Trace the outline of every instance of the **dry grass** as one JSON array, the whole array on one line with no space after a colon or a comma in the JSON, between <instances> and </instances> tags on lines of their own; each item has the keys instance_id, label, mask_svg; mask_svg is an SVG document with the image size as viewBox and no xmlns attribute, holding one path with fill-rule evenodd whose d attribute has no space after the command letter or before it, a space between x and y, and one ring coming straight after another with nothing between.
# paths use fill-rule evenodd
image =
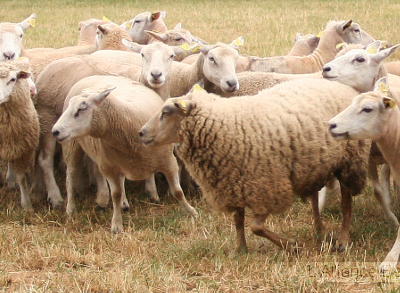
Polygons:
<instances>
[{"instance_id":1,"label":"dry grass","mask_svg":"<svg viewBox=\"0 0 400 293\"><path fill-rule=\"evenodd\" d=\"M306 244L298 255L284 252L265 239L252 235L247 228L249 253L245 255L233 254L235 231L231 217L212 212L196 193L189 196L189 200L201 214L195 222L187 217L174 200L165 196L165 188L161 188L162 204L152 205L138 187L128 189L132 210L124 215L124 233L113 236L110 232L111 207L104 212L98 211L93 207L93 191L78 202L79 213L73 218L68 218L64 211L49 210L42 197L35 202L36 215L25 214L20 208L19 194L4 187L0 191L0 291L15 292L273 292L398 292L399 274L386 277L377 274L377 266L389 250L397 232L386 222L372 195L370 186L354 200L354 213L351 228L352 247L344 253L331 252L341 220L339 198L331 196L324 218L328 232L323 240L317 241L312 225L310 206L297 200L288 212L270 217L266 224L272 230L296 237ZM38 25L25 33L25 47L60 47L75 44L78 36L77 25L80 20L105 16L114 21L120 23L143 11L167 10L166 24L172 28L178 22L195 34L211 43L219 41L229 42L240 35L245 37L246 43L241 52L261 56L284 54L289 51L297 32L317 34L330 19L354 19L374 37L399 43L397 20L400 5L390 1L310 1L290 0L283 6L276 1L186 1L178 0L162 3L155 1L80 1L76 0L50 1L21 0L17 1L3 1L0 17L4 21L19 22L35 11Z\"/></svg>"}]
</instances>

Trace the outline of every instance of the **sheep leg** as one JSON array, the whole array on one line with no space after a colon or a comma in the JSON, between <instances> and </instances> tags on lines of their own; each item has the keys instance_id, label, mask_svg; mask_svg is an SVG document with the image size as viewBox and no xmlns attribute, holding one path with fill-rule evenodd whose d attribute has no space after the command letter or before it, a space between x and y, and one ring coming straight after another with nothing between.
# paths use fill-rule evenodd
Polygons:
<instances>
[{"instance_id":1,"label":"sheep leg","mask_svg":"<svg viewBox=\"0 0 400 293\"><path fill-rule=\"evenodd\" d=\"M53 137L51 132L49 132L44 134L39 152L38 161L43 173L43 178L46 188L48 192L48 201L53 208L57 208L61 206L64 201L62 197L54 176L54 156L56 145L56 141Z\"/></svg>"},{"instance_id":2,"label":"sheep leg","mask_svg":"<svg viewBox=\"0 0 400 293\"><path fill-rule=\"evenodd\" d=\"M399 227L396 240L392 248L385 258L383 262L381 263L379 267L379 271L382 273L390 273L395 271L396 269L400 253L400 229Z\"/></svg>"},{"instance_id":3,"label":"sheep leg","mask_svg":"<svg viewBox=\"0 0 400 293\"><path fill-rule=\"evenodd\" d=\"M27 179L26 172L16 169L14 165L10 162L9 161L9 165L14 171L15 169L16 181L19 187L21 195L21 206L26 210L31 213L35 212L34 211L33 207L31 202L29 189ZM24 164L24 163L25 162L21 163Z\"/></svg>"},{"instance_id":4,"label":"sheep leg","mask_svg":"<svg viewBox=\"0 0 400 293\"><path fill-rule=\"evenodd\" d=\"M385 164L382 165L380 172L380 176L379 176L382 188L382 191L386 198L387 195L389 199L391 194L390 189L390 165L385 163ZM394 201L394 199L393 198L392 205Z\"/></svg>"},{"instance_id":5,"label":"sheep leg","mask_svg":"<svg viewBox=\"0 0 400 293\"><path fill-rule=\"evenodd\" d=\"M235 252L238 254L243 252L246 253L248 252L245 236L244 222L245 216L245 209L243 208L236 208L234 212L233 213L233 217L236 229L236 236L237 234L236 243L237 243Z\"/></svg>"},{"instance_id":6,"label":"sheep leg","mask_svg":"<svg viewBox=\"0 0 400 293\"><path fill-rule=\"evenodd\" d=\"M83 158L84 154L83 150L76 141L71 141L73 142L63 144L63 148L62 146L64 159L67 167L66 174L67 203L66 211L69 216L73 215L77 211L76 207L75 198L75 191L76 191L75 187L78 180L78 173L79 175L78 169Z\"/></svg>"},{"instance_id":7,"label":"sheep leg","mask_svg":"<svg viewBox=\"0 0 400 293\"><path fill-rule=\"evenodd\" d=\"M9 161L8 164L6 179L8 186L8 188L12 189L16 189L18 188L17 183L17 178L16 172L12 166L12 165Z\"/></svg>"},{"instance_id":8,"label":"sheep leg","mask_svg":"<svg viewBox=\"0 0 400 293\"><path fill-rule=\"evenodd\" d=\"M328 194L332 193L335 188L336 184L336 178L332 176L327 183L326 186L321 189L318 194L318 206L319 212L321 215L324 211Z\"/></svg>"},{"instance_id":9,"label":"sheep leg","mask_svg":"<svg viewBox=\"0 0 400 293\"><path fill-rule=\"evenodd\" d=\"M97 207L104 209L107 207L109 200L110 195L109 188L107 182L105 178L101 173L97 164L93 162L92 161L91 167L92 165L92 173L94 177L96 184L97 189L95 202Z\"/></svg>"},{"instance_id":10,"label":"sheep leg","mask_svg":"<svg viewBox=\"0 0 400 293\"><path fill-rule=\"evenodd\" d=\"M120 205L121 210L125 212L129 211L130 206L129 205L126 195L125 186L125 176L121 175L121 179L120 177L121 182L122 194L121 203L121 207Z\"/></svg>"},{"instance_id":11,"label":"sheep leg","mask_svg":"<svg viewBox=\"0 0 400 293\"><path fill-rule=\"evenodd\" d=\"M111 194L113 205L113 215L111 225L111 232L115 234L123 231L123 223L121 209L121 203L123 190L124 176L121 174L107 174L106 177L108 182L110 186Z\"/></svg>"},{"instance_id":12,"label":"sheep leg","mask_svg":"<svg viewBox=\"0 0 400 293\"><path fill-rule=\"evenodd\" d=\"M151 201L158 203L160 200L160 199L158 195L155 180L155 174L154 174L147 179L146 178L145 185L145 191L149 194Z\"/></svg>"},{"instance_id":13,"label":"sheep leg","mask_svg":"<svg viewBox=\"0 0 400 293\"><path fill-rule=\"evenodd\" d=\"M185 211L186 212L193 217L197 217L197 213L196 211L187 201L185 197L182 189L179 182L179 171L177 163L174 156L174 160L175 161L171 161L172 170L167 171L163 172L169 185L170 190L173 195L178 201Z\"/></svg>"},{"instance_id":14,"label":"sheep leg","mask_svg":"<svg viewBox=\"0 0 400 293\"><path fill-rule=\"evenodd\" d=\"M314 226L315 226L318 237L321 238L324 232L324 226L320 215L319 202L319 192L318 194L312 195L311 198L312 210L313 214Z\"/></svg>"},{"instance_id":15,"label":"sheep leg","mask_svg":"<svg viewBox=\"0 0 400 293\"><path fill-rule=\"evenodd\" d=\"M350 235L349 233L351 217L352 209L352 197L348 188L341 182L340 182L342 198L341 196L342 223L342 225L341 229L336 246L336 250L339 251L344 251L348 247L350 239Z\"/></svg>"},{"instance_id":16,"label":"sheep leg","mask_svg":"<svg viewBox=\"0 0 400 293\"><path fill-rule=\"evenodd\" d=\"M289 250L296 246L297 243L295 239L280 235L270 231L264 227L264 224L266 219L268 215L264 214L255 214L252 219L250 224L250 228L252 232L256 235L264 237L268 239L281 248Z\"/></svg>"},{"instance_id":17,"label":"sheep leg","mask_svg":"<svg viewBox=\"0 0 400 293\"><path fill-rule=\"evenodd\" d=\"M393 223L396 227L400 226L396 216L394 214L391 209L391 204L390 193L384 191L381 184L380 184L377 170L377 166L371 155L370 155L368 163L368 177L369 177L373 187L375 197L379 202L384 213L387 219ZM384 179L386 182L387 180L386 176ZM387 175L386 172L385 176Z\"/></svg>"}]
</instances>

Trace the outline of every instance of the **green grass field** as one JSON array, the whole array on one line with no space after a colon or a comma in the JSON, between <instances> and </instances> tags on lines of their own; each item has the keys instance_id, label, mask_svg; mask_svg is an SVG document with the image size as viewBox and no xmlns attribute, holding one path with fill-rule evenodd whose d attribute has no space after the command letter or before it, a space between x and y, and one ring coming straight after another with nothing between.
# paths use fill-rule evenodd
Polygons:
<instances>
[{"instance_id":1,"label":"green grass field","mask_svg":"<svg viewBox=\"0 0 400 293\"><path fill-rule=\"evenodd\" d=\"M324 239L318 240L314 232L310 204L296 200L292 208L283 214L271 216L266 224L271 230L292 236L306 244L299 254L285 253L267 240L253 235L247 227L246 232L249 254L235 255L235 229L231 216L217 213L211 210L198 194L188 194L188 201L200 212L196 222L186 216L175 200L166 194L164 187L160 186L161 204L151 204L140 187L128 188L131 210L124 214L124 232L115 236L110 234L111 207L104 212L94 209L94 190L78 199L79 214L69 219L63 210L50 210L42 197L35 200L35 216L24 213L20 206L19 193L3 187L0 191L0 290L4 292L316 292L399 292L400 275L382 276L377 272L378 266L392 246L398 231L385 220L369 186L362 194L354 199L351 231L352 245L347 252L331 252L341 222L340 201L337 196L330 196L323 218L327 232ZM61 47L77 44L78 24L81 20L106 17L114 22L121 23L144 11L167 11L166 24L171 29L180 21L183 27L212 44L220 41L227 43L242 35L246 41L240 53L261 56L285 55L290 49L297 32L318 34L330 19L352 19L377 39L387 40L394 44L400 43L398 21L400 2L384 0L379 2L370 0L350 1L236 1L117 1L77 1L22 0L18 1L1 1L0 21L20 22L32 13L37 13L36 26L25 32L25 47ZM400 51L390 58L399 59ZM63 186L63 176L59 176L59 183ZM396 215L400 212L396 205Z\"/></svg>"}]
</instances>

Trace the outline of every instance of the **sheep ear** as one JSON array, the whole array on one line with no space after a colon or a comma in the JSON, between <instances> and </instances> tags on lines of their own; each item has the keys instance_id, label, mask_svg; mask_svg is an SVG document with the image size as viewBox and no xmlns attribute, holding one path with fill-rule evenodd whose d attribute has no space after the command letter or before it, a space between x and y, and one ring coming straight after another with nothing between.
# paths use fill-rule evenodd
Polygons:
<instances>
[{"instance_id":1,"label":"sheep ear","mask_svg":"<svg viewBox=\"0 0 400 293\"><path fill-rule=\"evenodd\" d=\"M174 103L175 106L181 111L183 115L188 115L193 106L191 101L180 99L178 97Z\"/></svg>"},{"instance_id":2,"label":"sheep ear","mask_svg":"<svg viewBox=\"0 0 400 293\"><path fill-rule=\"evenodd\" d=\"M22 70L17 73L17 78L20 79L27 79L31 76L31 72L27 70Z\"/></svg>"},{"instance_id":3,"label":"sheep ear","mask_svg":"<svg viewBox=\"0 0 400 293\"><path fill-rule=\"evenodd\" d=\"M342 28L343 31L352 26L352 20L350 20L346 21L343 25L343 30Z\"/></svg>"},{"instance_id":4,"label":"sheep ear","mask_svg":"<svg viewBox=\"0 0 400 293\"><path fill-rule=\"evenodd\" d=\"M104 100L110 93L112 91L115 89L116 89L116 87L112 87L105 90L99 94L93 97L92 99L96 105L100 106Z\"/></svg>"},{"instance_id":5,"label":"sheep ear","mask_svg":"<svg viewBox=\"0 0 400 293\"><path fill-rule=\"evenodd\" d=\"M380 92L386 96L390 95L389 94L389 90L388 81L386 76L383 77L376 81L374 89L374 91Z\"/></svg>"},{"instance_id":6,"label":"sheep ear","mask_svg":"<svg viewBox=\"0 0 400 293\"><path fill-rule=\"evenodd\" d=\"M397 50L400 45L400 44L395 45L387 49L385 49L375 54L371 55L371 59L376 62L379 63L381 62L390 56Z\"/></svg>"},{"instance_id":7,"label":"sheep ear","mask_svg":"<svg viewBox=\"0 0 400 293\"><path fill-rule=\"evenodd\" d=\"M368 53L373 54L377 54L375 53L379 52L379 49L381 45L381 42L379 41L375 41L367 45L366 49L365 49Z\"/></svg>"},{"instance_id":8,"label":"sheep ear","mask_svg":"<svg viewBox=\"0 0 400 293\"><path fill-rule=\"evenodd\" d=\"M166 12L164 11L160 11L162 12L156 12L151 14L151 21L153 21L159 19L164 19L166 15Z\"/></svg>"},{"instance_id":9,"label":"sheep ear","mask_svg":"<svg viewBox=\"0 0 400 293\"><path fill-rule=\"evenodd\" d=\"M166 44L168 42L168 38L166 34L162 33L160 33L153 31L146 31L148 30L144 31L149 35L157 40L158 40Z\"/></svg>"},{"instance_id":10,"label":"sheep ear","mask_svg":"<svg viewBox=\"0 0 400 293\"><path fill-rule=\"evenodd\" d=\"M106 30L107 31L102 25L98 25L97 28L104 34L106 34Z\"/></svg>"},{"instance_id":11,"label":"sheep ear","mask_svg":"<svg viewBox=\"0 0 400 293\"><path fill-rule=\"evenodd\" d=\"M36 15L37 14L33 13L26 19L19 23L18 24L19 28L20 26L23 31L31 27L35 27L36 23Z\"/></svg>"},{"instance_id":12,"label":"sheep ear","mask_svg":"<svg viewBox=\"0 0 400 293\"><path fill-rule=\"evenodd\" d=\"M245 41L243 36L241 36L231 42L230 45L232 47L236 49L238 49L244 45L244 41Z\"/></svg>"},{"instance_id":13,"label":"sheep ear","mask_svg":"<svg viewBox=\"0 0 400 293\"><path fill-rule=\"evenodd\" d=\"M395 100L389 97L385 97L387 96L383 97L383 104L384 104L386 109L389 108L393 108L397 105L396 104Z\"/></svg>"},{"instance_id":14,"label":"sheep ear","mask_svg":"<svg viewBox=\"0 0 400 293\"><path fill-rule=\"evenodd\" d=\"M181 23L178 23L174 28L173 30L181 30L182 28L182 27Z\"/></svg>"},{"instance_id":15,"label":"sheep ear","mask_svg":"<svg viewBox=\"0 0 400 293\"><path fill-rule=\"evenodd\" d=\"M141 45L137 43L129 41L125 39L122 39L122 41L123 45L132 51L137 53L141 53L140 52L144 46L145 45Z\"/></svg>"}]
</instances>

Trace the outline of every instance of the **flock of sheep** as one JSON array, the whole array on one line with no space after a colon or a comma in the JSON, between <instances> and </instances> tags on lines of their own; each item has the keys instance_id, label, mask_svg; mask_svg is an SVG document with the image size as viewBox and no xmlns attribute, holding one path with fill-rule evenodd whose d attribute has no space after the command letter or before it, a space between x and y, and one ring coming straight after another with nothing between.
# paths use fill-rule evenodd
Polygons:
<instances>
[{"instance_id":1,"label":"flock of sheep","mask_svg":"<svg viewBox=\"0 0 400 293\"><path fill-rule=\"evenodd\" d=\"M22 48L23 31L34 25L35 14L19 23L0 22L0 159L8 162L7 183L11 186L19 185L22 208L33 212L27 173L34 169L32 183L38 189L43 182L47 191L49 204L56 209L65 203L54 176L54 156L60 142L67 173L67 196L66 211L70 215L76 212L74 195L80 185L83 157L88 156L92 161L90 171L97 184L96 205L106 208L111 194L113 209L111 232L117 233L123 230L121 210L130 208L124 190L124 179L145 180L145 187L152 200L159 201L154 174L160 171L164 174L172 193L187 213L195 218L197 212L186 200L180 184L180 174L186 170L197 184L209 204L217 210L232 213L237 233L237 252L247 250L244 228L245 207L252 211L251 231L285 249L295 249L300 244L292 238L271 232L264 226L268 215L282 212L290 207L295 196L310 198L317 233L323 233L324 227L320 216L328 190L338 181L340 185L343 220L336 248L343 251L350 243L349 232L352 196L360 194L369 176L376 197L388 219L395 225L399 223L391 208L388 181L391 170L396 182L400 184L400 147L400 113L397 104L400 99L398 62L384 63L385 59L395 52L399 45L385 47L382 42L376 41L352 21L330 21L320 36L298 35L293 49L285 56L263 58L239 54L237 49L245 43L242 36L228 44L220 43L211 46L178 25L169 31L164 22L166 12L145 12L120 25L104 20L91 19L79 23L80 37L78 45L64 48ZM380 267L381 271L395 271L400 251L400 230L395 244ZM376 166L381 164L384 172L380 183Z\"/></svg>"}]
</instances>

